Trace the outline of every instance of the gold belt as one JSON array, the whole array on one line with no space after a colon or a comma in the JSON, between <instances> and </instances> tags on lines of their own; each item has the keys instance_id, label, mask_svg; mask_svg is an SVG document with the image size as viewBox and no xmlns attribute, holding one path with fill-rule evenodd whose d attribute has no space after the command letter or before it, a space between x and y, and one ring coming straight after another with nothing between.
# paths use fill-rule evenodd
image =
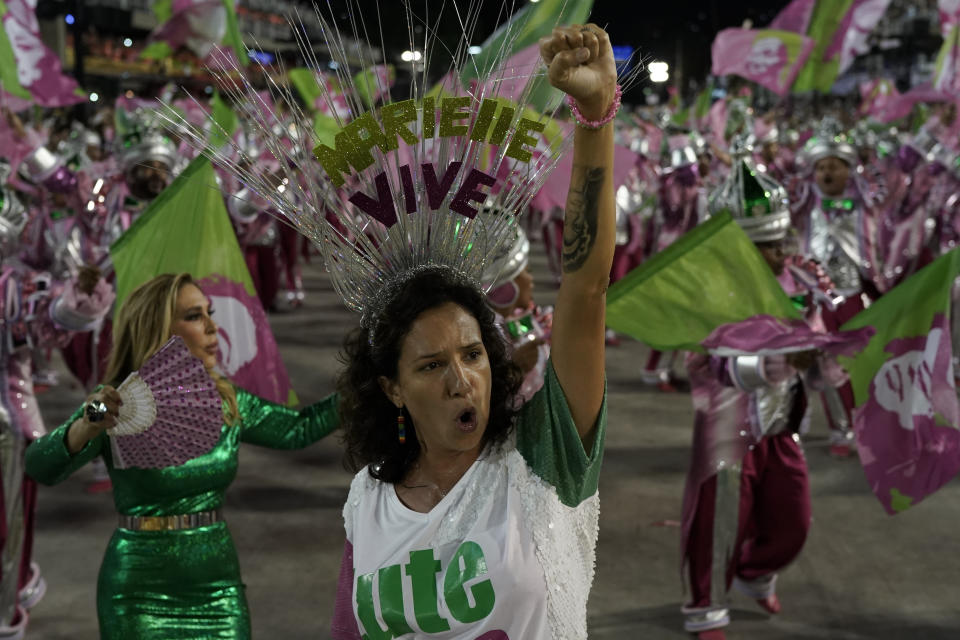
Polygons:
<instances>
[{"instance_id":1,"label":"gold belt","mask_svg":"<svg viewBox=\"0 0 960 640\"><path fill-rule=\"evenodd\" d=\"M157 516L140 516L120 515L118 527L136 531L163 531L191 529L210 525L224 520L222 510L218 509L179 515Z\"/></svg>"}]
</instances>

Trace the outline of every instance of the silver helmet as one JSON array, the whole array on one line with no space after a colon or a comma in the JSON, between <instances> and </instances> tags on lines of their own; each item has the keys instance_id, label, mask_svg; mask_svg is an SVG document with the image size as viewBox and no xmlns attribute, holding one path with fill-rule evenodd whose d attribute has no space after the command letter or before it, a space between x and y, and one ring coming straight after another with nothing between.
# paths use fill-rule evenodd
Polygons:
<instances>
[{"instance_id":1,"label":"silver helmet","mask_svg":"<svg viewBox=\"0 0 960 640\"><path fill-rule=\"evenodd\" d=\"M813 169L817 162L827 157L835 157L847 163L851 168L855 168L859 163L858 153L847 137L839 123L834 118L824 118L817 132L805 145L800 156L801 161L806 168Z\"/></svg>"},{"instance_id":2,"label":"silver helmet","mask_svg":"<svg viewBox=\"0 0 960 640\"><path fill-rule=\"evenodd\" d=\"M728 176L709 196L708 205L710 216L728 212L753 242L771 242L784 239L788 234L791 224L789 201L786 189L766 173L758 170L751 157L752 148L741 139L735 139L731 148L734 164Z\"/></svg>"},{"instance_id":3,"label":"silver helmet","mask_svg":"<svg viewBox=\"0 0 960 640\"><path fill-rule=\"evenodd\" d=\"M22 177L34 183L41 183L52 176L57 170L63 166L63 161L59 156L50 151L45 146L40 146L20 161L19 172Z\"/></svg>"},{"instance_id":4,"label":"silver helmet","mask_svg":"<svg viewBox=\"0 0 960 640\"><path fill-rule=\"evenodd\" d=\"M138 164L153 160L162 162L171 170L176 167L179 159L176 147L166 132L161 119L156 112L145 109L138 109L131 113L123 115L121 124L121 117L118 111L118 132L115 151L121 168L125 171Z\"/></svg>"},{"instance_id":5,"label":"silver helmet","mask_svg":"<svg viewBox=\"0 0 960 640\"><path fill-rule=\"evenodd\" d=\"M502 232L511 234L511 239L498 244L495 238L490 238L491 246L497 243L497 249L489 256L484 269L482 279L482 284L487 291L492 290L515 279L527 267L529 255L530 244L526 234L520 225L515 222L504 231L502 226L488 225L491 230L498 229ZM478 215L479 219L494 221L494 215L490 209L486 209Z\"/></svg>"}]
</instances>

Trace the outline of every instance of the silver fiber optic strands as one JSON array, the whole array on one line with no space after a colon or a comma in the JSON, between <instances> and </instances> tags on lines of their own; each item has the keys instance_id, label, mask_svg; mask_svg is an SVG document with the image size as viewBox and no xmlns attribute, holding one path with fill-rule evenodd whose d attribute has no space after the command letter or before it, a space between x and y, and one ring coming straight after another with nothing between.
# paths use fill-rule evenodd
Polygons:
<instances>
[{"instance_id":1,"label":"silver fiber optic strands","mask_svg":"<svg viewBox=\"0 0 960 640\"><path fill-rule=\"evenodd\" d=\"M377 222L350 214L344 221L345 226L352 227L355 235L364 234L376 238L376 245L384 266L383 275L393 270L408 268L428 260L463 266L476 262L481 252L475 251L466 259L464 248L473 245L472 223L458 215L449 214L449 200L436 212L429 211L426 194L422 186L422 180L413 180L418 185L416 197L419 213L414 216L399 215L397 224L388 230ZM438 172L442 172L450 162L457 161L472 165L483 148L482 143L472 142L464 145L457 139L421 140L412 150L412 171L420 178L420 160L428 157L435 161ZM352 249L344 243L335 243L336 254L330 256L333 261L341 263L342 269L335 270L346 276L358 268L357 260L347 259ZM399 179L394 172L388 171L385 177L390 185L395 207L401 212L405 211ZM372 152L380 167L389 164L400 166L400 152L385 154L374 148ZM499 199L516 204L530 197L518 198L515 194L523 191L515 188L500 193ZM362 251L366 259L361 262L367 279L378 255ZM373 192L373 175L361 174L356 179L362 189ZM465 177L461 173L451 190L455 192ZM503 158L503 151L492 165L496 167ZM431 50L432 41L426 40L424 50ZM514 167L511 173L516 174L516 163L512 162ZM458 233L447 231L455 226ZM529 195L535 194L535 189L529 189ZM436 151L431 155L427 147ZM454 65L454 74L460 69ZM519 120L519 111L515 119Z\"/></svg>"},{"instance_id":2,"label":"silver fiber optic strands","mask_svg":"<svg viewBox=\"0 0 960 640\"><path fill-rule=\"evenodd\" d=\"M217 75L242 118L260 124L261 144L280 166L279 175L286 179L281 191L274 176L262 175L232 140L219 149L205 149L205 153L257 193L319 248L335 287L348 307L360 312L397 273L430 263L446 264L474 280L480 279L488 254L512 237L513 225L572 142L572 136L539 144L529 164L506 157L507 143L497 147L465 138L418 138L416 144L385 152L376 147L371 150L377 168L353 173L340 190L334 188L312 153L318 141L311 120L286 87L267 75L271 102L285 107L285 116L261 97L231 56L218 59ZM458 88L463 65L476 63L466 50L473 37L483 2L475 0L462 12L456 2L443 3L440 13L449 5L457 16L464 34L452 52L436 36L426 8L422 19L405 1L410 50L421 50L429 58L437 47L452 53L448 94L471 95L478 101L495 95L503 84L516 80L517 70L502 66L523 24L510 24L498 54L486 64L475 87ZM315 8L323 42L335 63L334 75L343 89L343 96L332 94L298 15L290 21L302 53L314 75L325 109L341 127L365 111L349 72L348 39L338 30L329 5ZM479 166L501 179L488 201L505 215L492 219L468 218L449 210L452 198L467 177L467 167ZM374 179L383 170L398 219L389 229L346 201L350 193L361 192L379 197ZM432 164L437 175L443 176L451 162L465 163L439 207L433 211L423 180L422 163ZM349 23L355 34L371 42L369 20L352 1L348 6ZM408 215L404 191L397 168L409 164L414 185L415 215ZM427 88L426 63L421 71L414 70L412 98L420 105ZM527 79L509 129L514 132L525 111L533 84ZM360 65L365 77L378 78L369 72L378 61L361 50ZM195 147L206 148L206 135L194 128L186 137ZM508 3L494 3L502 13L514 8ZM375 27L382 37L382 26L378 8ZM546 83L542 64L534 75ZM420 119L409 127L420 134L422 126ZM371 109L370 114L382 126L380 112Z\"/></svg>"}]
</instances>

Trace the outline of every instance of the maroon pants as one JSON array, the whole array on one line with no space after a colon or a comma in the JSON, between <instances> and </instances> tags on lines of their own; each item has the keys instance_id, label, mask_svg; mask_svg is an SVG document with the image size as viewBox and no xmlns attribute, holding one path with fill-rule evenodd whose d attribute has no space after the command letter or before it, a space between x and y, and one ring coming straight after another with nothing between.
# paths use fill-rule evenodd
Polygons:
<instances>
[{"instance_id":1,"label":"maroon pants","mask_svg":"<svg viewBox=\"0 0 960 640\"><path fill-rule=\"evenodd\" d=\"M300 254L299 247L301 236L297 230L286 224L278 224L284 285L287 290L294 291L302 289L302 282L299 261Z\"/></svg>"},{"instance_id":2,"label":"maroon pants","mask_svg":"<svg viewBox=\"0 0 960 640\"><path fill-rule=\"evenodd\" d=\"M97 384L104 382L102 378L106 372L110 351L112 347L112 322L109 316L103 320L101 330L76 333L61 351L66 365L71 372L81 383L87 391L91 391ZM96 350L93 344L96 340Z\"/></svg>"},{"instance_id":3,"label":"maroon pants","mask_svg":"<svg viewBox=\"0 0 960 640\"><path fill-rule=\"evenodd\" d=\"M21 491L22 495L24 517L22 539L22 546L17 581L18 589L22 589L31 578L31 570L32 550L35 527L37 500L37 483L24 473ZM6 509L2 490L0 490L0 550L6 545L8 537L8 523L3 515ZM5 579L5 576L0 575L0 580Z\"/></svg>"},{"instance_id":4,"label":"maroon pants","mask_svg":"<svg viewBox=\"0 0 960 640\"><path fill-rule=\"evenodd\" d=\"M628 251L629 245L617 245L615 248L610 277L611 284L618 281L639 265L642 261L638 251L633 253Z\"/></svg>"},{"instance_id":5,"label":"maroon pants","mask_svg":"<svg viewBox=\"0 0 960 640\"><path fill-rule=\"evenodd\" d=\"M563 233L564 225L562 220L553 218L548 218L544 220L542 227L542 234L548 260L548 265L557 283L561 282L562 274L562 265Z\"/></svg>"},{"instance_id":6,"label":"maroon pants","mask_svg":"<svg viewBox=\"0 0 960 640\"><path fill-rule=\"evenodd\" d=\"M280 274L276 252L273 246L250 245L244 249L244 257L258 295L265 310L272 309L278 291Z\"/></svg>"},{"instance_id":7,"label":"maroon pants","mask_svg":"<svg viewBox=\"0 0 960 640\"><path fill-rule=\"evenodd\" d=\"M24 514L24 522L23 543L18 584L18 588L22 589L30 579L31 573L30 565L32 558L32 550L35 528L37 500L37 482L25 474L22 487Z\"/></svg>"},{"instance_id":8,"label":"maroon pants","mask_svg":"<svg viewBox=\"0 0 960 640\"><path fill-rule=\"evenodd\" d=\"M811 521L811 511L806 463L801 447L791 434L786 433L762 439L743 459L739 485L739 513L716 513L717 495L717 475L701 484L696 512L685 551L692 594L691 607L723 606L723 602L711 602L711 592L715 580L724 580L723 591L727 590L735 575L749 581L775 573L794 560L803 547ZM714 531L723 526L735 527L736 533L731 557L722 576L713 576ZM733 473L727 469L721 473Z\"/></svg>"},{"instance_id":9,"label":"maroon pants","mask_svg":"<svg viewBox=\"0 0 960 640\"><path fill-rule=\"evenodd\" d=\"M852 417L855 401L852 385L849 381L836 389L843 407L834 407L823 392L820 395L829 428L834 431L846 431L852 429L853 424ZM834 312L827 312L823 314L824 325L829 332L838 332L841 326L865 309L861 296L857 295L846 300Z\"/></svg>"}]
</instances>

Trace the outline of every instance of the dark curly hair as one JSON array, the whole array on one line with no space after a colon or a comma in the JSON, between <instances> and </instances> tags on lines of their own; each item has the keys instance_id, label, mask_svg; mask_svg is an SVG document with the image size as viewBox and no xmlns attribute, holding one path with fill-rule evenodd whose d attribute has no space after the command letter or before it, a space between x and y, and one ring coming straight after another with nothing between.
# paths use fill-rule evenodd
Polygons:
<instances>
[{"instance_id":1,"label":"dark curly hair","mask_svg":"<svg viewBox=\"0 0 960 640\"><path fill-rule=\"evenodd\" d=\"M483 443L502 443L515 424L515 398L522 381L522 373L511 359L506 341L482 292L446 268L426 269L399 285L379 314L380 321L372 329L374 346L371 346L370 333L364 326L351 331L345 339L339 359L344 366L337 379L337 390L340 395L340 413L347 468L355 472L369 464L369 475L379 480L392 483L400 482L421 451L415 426L405 409L407 436L404 445L397 438L397 409L380 387L378 377L396 378L402 344L416 319L424 312L450 302L457 304L473 316L478 322L491 370L490 416L483 437Z\"/></svg>"}]
</instances>

